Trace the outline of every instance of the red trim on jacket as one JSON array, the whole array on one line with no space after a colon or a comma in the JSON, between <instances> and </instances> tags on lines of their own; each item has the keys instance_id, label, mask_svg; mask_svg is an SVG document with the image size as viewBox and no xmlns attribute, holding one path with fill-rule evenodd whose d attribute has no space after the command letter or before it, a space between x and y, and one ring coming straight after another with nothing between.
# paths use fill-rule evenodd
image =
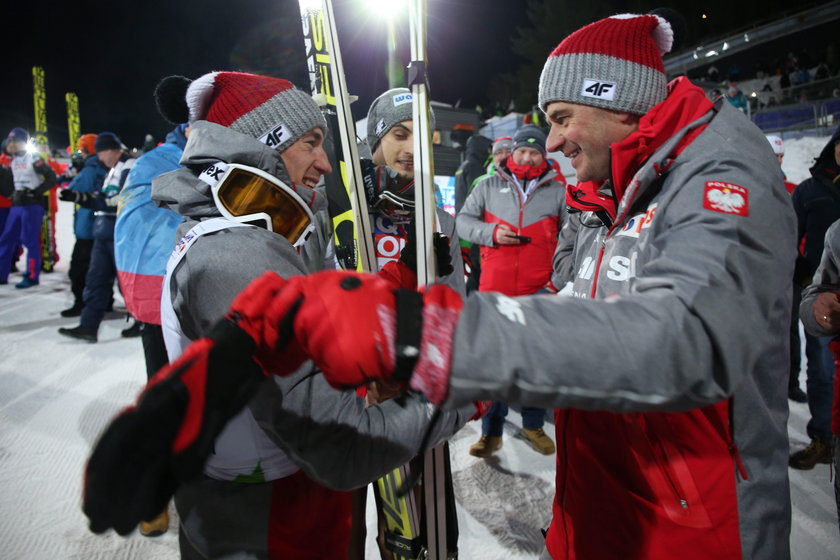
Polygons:
<instances>
[{"instance_id":1,"label":"red trim on jacket","mask_svg":"<svg viewBox=\"0 0 840 560\"><path fill-rule=\"evenodd\" d=\"M835 436L840 437L840 337L832 340L829 345L834 358L834 369L833 399L831 421L831 431ZM837 472L834 476L838 476Z\"/></svg>"}]
</instances>

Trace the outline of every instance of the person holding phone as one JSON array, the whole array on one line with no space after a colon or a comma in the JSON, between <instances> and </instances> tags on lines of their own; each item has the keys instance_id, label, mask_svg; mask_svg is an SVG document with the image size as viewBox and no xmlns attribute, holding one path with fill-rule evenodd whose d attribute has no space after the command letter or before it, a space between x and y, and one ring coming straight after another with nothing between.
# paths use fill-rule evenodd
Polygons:
<instances>
[{"instance_id":1,"label":"person holding phone","mask_svg":"<svg viewBox=\"0 0 840 560\"><path fill-rule=\"evenodd\" d=\"M566 221L565 186L556 180L557 172L546 162L546 133L536 125L525 125L514 134L512 154L496 167L495 173L479 180L466 200L457 218L457 228L461 238L480 246L482 269L479 285L480 292L500 292L508 296L528 295L542 290L551 279L553 255L563 226ZM495 402L482 420L482 434L478 442L471 446L470 455L487 458L501 448L504 423L509 408L505 403ZM517 434L540 453L548 455L555 452L554 441L543 431L545 408L522 407L523 429Z\"/></svg>"}]
</instances>

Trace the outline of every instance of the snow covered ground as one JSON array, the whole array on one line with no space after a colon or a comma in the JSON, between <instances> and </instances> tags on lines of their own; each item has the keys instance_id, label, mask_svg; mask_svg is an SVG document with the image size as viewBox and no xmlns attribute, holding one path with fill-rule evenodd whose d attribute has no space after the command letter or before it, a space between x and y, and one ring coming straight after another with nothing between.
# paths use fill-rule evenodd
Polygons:
<instances>
[{"instance_id":1,"label":"snow covered ground","mask_svg":"<svg viewBox=\"0 0 840 560\"><path fill-rule=\"evenodd\" d=\"M137 560L178 558L177 518L173 515L169 534L154 539L135 534L123 539L112 532L98 537L88 531L80 506L83 464L97 435L118 410L133 401L146 379L140 339L122 339L119 332L126 324L123 314L113 312L102 324L97 345L78 342L56 334L60 326L76 326L76 320L60 318L59 312L73 302L66 274L73 241L70 206L62 202L58 220L60 262L55 273L42 275L42 285L29 290L15 290L13 286L20 276L12 275L9 286L0 286L0 560ZM520 425L518 413L510 412L503 450L487 461L468 456L466 448L478 438L480 425L469 423L451 442L452 463L459 508L460 559L521 560L538 558L542 547L539 529L547 525L553 491L553 457L540 456L513 435ZM792 552L795 560L835 560L840 557L840 537L828 465L820 465L812 471L790 471L793 507ZM789 141L783 167L793 182L807 178L807 170L826 138ZM809 415L806 405L792 403L789 432L792 449L806 445L805 425ZM370 538L367 557L376 558ZM804 368L800 378L804 387Z\"/></svg>"}]
</instances>

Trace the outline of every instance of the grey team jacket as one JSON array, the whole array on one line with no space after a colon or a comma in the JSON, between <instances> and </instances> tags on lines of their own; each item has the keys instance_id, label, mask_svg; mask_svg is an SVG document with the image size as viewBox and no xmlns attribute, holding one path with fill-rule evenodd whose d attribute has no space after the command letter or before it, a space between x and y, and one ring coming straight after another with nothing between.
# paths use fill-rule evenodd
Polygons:
<instances>
[{"instance_id":1,"label":"grey team jacket","mask_svg":"<svg viewBox=\"0 0 840 560\"><path fill-rule=\"evenodd\" d=\"M272 440L315 480L335 489L347 489L365 484L404 463L416 454L432 413L431 406L415 398L406 399L404 406L391 401L365 409L362 400L352 391L337 391L329 387L320 375L307 377L313 368L308 362L294 375L265 384L249 406L256 419ZM207 235L197 240L173 274L171 288L172 302L184 333L191 339L200 338L226 312L232 300L253 279L270 269L285 277L308 273L309 268L293 247L281 236L258 227L238 227ZM161 175L153 181L153 200L160 206L172 209L187 218L178 231L178 238L194 226L198 220L219 216L207 184L199 180L189 167L201 168L215 160L254 166L288 181L278 153L254 139L213 123L198 121L193 124L181 163L188 167ZM436 443L450 436L470 418L476 408L470 403L464 407L445 413L432 432L431 443ZM324 256L310 254L309 259L315 269L323 264Z\"/></svg>"},{"instance_id":2,"label":"grey team jacket","mask_svg":"<svg viewBox=\"0 0 840 560\"><path fill-rule=\"evenodd\" d=\"M657 411L688 411L731 398L731 430L749 479L737 481L737 508L743 557L752 560L783 560L789 557L790 508L788 478L787 400L788 332L796 232L795 217L772 155L761 132L741 113L724 102L704 117L709 126L676 158L663 176L657 177L656 169L683 134L672 137L638 169L619 206L614 230L590 221L579 228L574 251L574 294L580 297L537 296L510 298L497 294L473 294L467 300L456 331L448 405L455 406L474 400L496 400L523 405L621 413ZM748 216L705 209L710 203L727 204L720 184L729 183L748 188ZM600 496L597 476L578 491L590 492L589 501L606 506L611 497ZM558 433L558 460L564 449L566 433ZM616 446L626 446L619 432L614 434ZM596 535L611 527L596 526L591 529Z\"/></svg>"},{"instance_id":3,"label":"grey team jacket","mask_svg":"<svg viewBox=\"0 0 840 560\"><path fill-rule=\"evenodd\" d=\"M815 336L823 337L836 336L838 332L826 329L816 321L813 311L813 305L819 294L832 291L840 291L840 221L836 221L830 226L825 235L824 247L820 263L814 275L812 283L803 291L803 295L799 310L799 316L806 331Z\"/></svg>"}]
</instances>

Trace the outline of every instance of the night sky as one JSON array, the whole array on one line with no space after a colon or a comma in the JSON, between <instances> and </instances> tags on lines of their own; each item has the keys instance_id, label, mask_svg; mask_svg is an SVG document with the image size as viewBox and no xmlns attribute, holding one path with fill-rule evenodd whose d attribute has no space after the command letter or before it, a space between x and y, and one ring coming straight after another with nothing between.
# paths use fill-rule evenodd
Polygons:
<instances>
[{"instance_id":1,"label":"night sky","mask_svg":"<svg viewBox=\"0 0 840 560\"><path fill-rule=\"evenodd\" d=\"M13 11L6 10L0 24L6 49L3 61L3 92L0 98L0 136L16 125L33 131L32 66L45 68L49 139L53 149L68 145L65 93L71 90L79 96L81 132L115 131L129 147L140 147L147 132L161 141L171 126L158 115L152 95L156 83L167 75L180 74L192 79L212 70L242 70L282 77L309 91L297 0L150 0L130 2L92 0L85 2L17 2ZM429 67L432 99L468 107L487 103L487 88L499 73L513 71L522 61L511 52L510 41L518 26L528 25L524 0L429 0ZM372 99L387 88L384 17L369 12L363 0L333 0L338 20L338 31L350 92L360 97L352 106L355 119L363 118ZM399 29L403 63L408 62L409 46L406 19ZM616 12L605 6L603 17Z\"/></svg>"},{"instance_id":2,"label":"night sky","mask_svg":"<svg viewBox=\"0 0 840 560\"><path fill-rule=\"evenodd\" d=\"M160 140L171 127L156 113L152 93L161 77L178 73L192 79L212 70L246 70L287 78L306 91L308 87L297 0L146 0L142 2L80 2L18 3L15 18L4 17L0 24L6 47L3 65L3 92L0 104L0 134L17 125L33 131L32 66L43 66L46 77L48 133L53 149L68 145L65 93L73 90L79 97L81 132L114 131L128 146L140 146L147 132ZM506 46L515 26L527 22L519 0L499 2L487 0L431 1L429 53L432 99L471 106L482 101L488 82L499 71L510 71L516 62ZM334 0L345 70L351 92L360 98L352 107L355 118L363 118L372 99L387 88L385 43L386 35L382 17L369 13L360 0ZM407 21L399 30L404 49L403 62L409 62Z\"/></svg>"}]
</instances>

